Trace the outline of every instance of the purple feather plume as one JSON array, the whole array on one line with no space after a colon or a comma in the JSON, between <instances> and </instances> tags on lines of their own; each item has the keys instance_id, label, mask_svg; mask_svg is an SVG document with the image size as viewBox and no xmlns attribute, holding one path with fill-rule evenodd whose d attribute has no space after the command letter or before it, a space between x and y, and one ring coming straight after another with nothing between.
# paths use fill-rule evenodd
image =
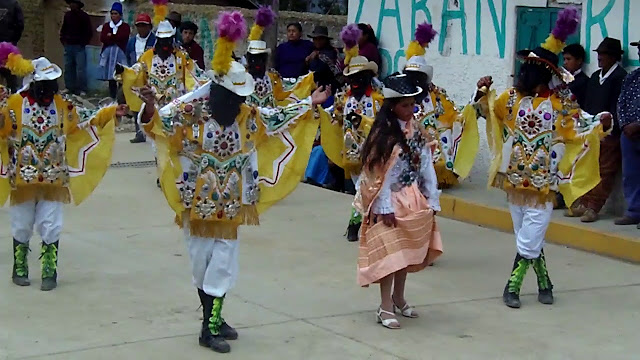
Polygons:
<instances>
[{"instance_id":1,"label":"purple feather plume","mask_svg":"<svg viewBox=\"0 0 640 360\"><path fill-rule=\"evenodd\" d=\"M169 0L151 0L151 3L154 5L167 5L168 1Z\"/></svg>"},{"instance_id":2,"label":"purple feather plume","mask_svg":"<svg viewBox=\"0 0 640 360\"><path fill-rule=\"evenodd\" d=\"M425 22L417 26L415 33L415 40L423 47L429 44L435 38L438 33L436 32L431 24Z\"/></svg>"},{"instance_id":3,"label":"purple feather plume","mask_svg":"<svg viewBox=\"0 0 640 360\"><path fill-rule=\"evenodd\" d=\"M256 14L256 25L266 28L272 25L274 22L276 15L270 6L263 6L258 9L258 10Z\"/></svg>"},{"instance_id":4,"label":"purple feather plume","mask_svg":"<svg viewBox=\"0 0 640 360\"><path fill-rule=\"evenodd\" d=\"M7 42L1 42L0 45L0 65L5 65L9 55L12 54L20 54L19 50L16 46L11 43Z\"/></svg>"},{"instance_id":5,"label":"purple feather plume","mask_svg":"<svg viewBox=\"0 0 640 360\"><path fill-rule=\"evenodd\" d=\"M216 23L219 38L220 37L226 38L231 41L235 42L246 37L247 33L247 27L246 22L241 12L237 11L229 12L226 11L221 13Z\"/></svg>"},{"instance_id":6,"label":"purple feather plume","mask_svg":"<svg viewBox=\"0 0 640 360\"><path fill-rule=\"evenodd\" d=\"M363 32L358 28L357 24L349 24L343 28L340 35L342 40L346 47L350 49L357 45L360 38Z\"/></svg>"},{"instance_id":7,"label":"purple feather plume","mask_svg":"<svg viewBox=\"0 0 640 360\"><path fill-rule=\"evenodd\" d=\"M563 42L565 42L568 37L576 32L578 28L580 21L580 13L576 7L569 7L559 12L557 20L554 28L552 31L552 35L557 39Z\"/></svg>"}]
</instances>

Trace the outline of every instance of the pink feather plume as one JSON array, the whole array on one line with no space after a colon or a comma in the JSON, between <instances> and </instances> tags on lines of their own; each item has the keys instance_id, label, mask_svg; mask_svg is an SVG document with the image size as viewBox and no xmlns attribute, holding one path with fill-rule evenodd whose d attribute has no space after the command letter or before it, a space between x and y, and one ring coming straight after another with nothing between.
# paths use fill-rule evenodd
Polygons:
<instances>
[{"instance_id":1,"label":"pink feather plume","mask_svg":"<svg viewBox=\"0 0 640 360\"><path fill-rule=\"evenodd\" d=\"M154 5L166 5L168 4L168 0L151 0L151 3Z\"/></svg>"},{"instance_id":2,"label":"pink feather plume","mask_svg":"<svg viewBox=\"0 0 640 360\"><path fill-rule=\"evenodd\" d=\"M432 25L426 22L425 22L417 26L415 33L415 39L420 45L424 47L428 45L435 38L438 33L434 29Z\"/></svg>"},{"instance_id":3,"label":"pink feather plume","mask_svg":"<svg viewBox=\"0 0 640 360\"><path fill-rule=\"evenodd\" d=\"M362 31L358 28L357 24L349 24L342 29L340 36L346 48L352 48L358 44L358 41L362 35Z\"/></svg>"},{"instance_id":4,"label":"pink feather plume","mask_svg":"<svg viewBox=\"0 0 640 360\"><path fill-rule=\"evenodd\" d=\"M247 27L245 19L240 11L236 11L230 12L226 11L221 13L216 23L218 34L219 37L223 37L235 42L246 37L247 35Z\"/></svg>"},{"instance_id":5,"label":"pink feather plume","mask_svg":"<svg viewBox=\"0 0 640 360\"><path fill-rule=\"evenodd\" d=\"M16 46L11 43L7 42L1 42L0 45L0 65L4 66L6 63L10 54L20 54L19 50Z\"/></svg>"},{"instance_id":6,"label":"pink feather plume","mask_svg":"<svg viewBox=\"0 0 640 360\"><path fill-rule=\"evenodd\" d=\"M266 28L272 25L274 22L276 15L270 6L263 6L258 9L256 16L256 25Z\"/></svg>"}]
</instances>

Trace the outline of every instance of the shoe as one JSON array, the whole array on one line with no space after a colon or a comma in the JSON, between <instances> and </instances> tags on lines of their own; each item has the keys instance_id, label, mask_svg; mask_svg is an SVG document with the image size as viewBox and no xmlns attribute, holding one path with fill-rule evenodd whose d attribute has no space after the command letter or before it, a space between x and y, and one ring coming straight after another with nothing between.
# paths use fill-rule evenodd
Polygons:
<instances>
[{"instance_id":1,"label":"shoe","mask_svg":"<svg viewBox=\"0 0 640 360\"><path fill-rule=\"evenodd\" d=\"M387 311L384 310L380 307L376 313L376 318L378 323L379 323L384 327L390 329L399 329L401 328L400 324L396 318L394 313ZM394 316L393 318L387 319L383 319L382 316L384 314Z\"/></svg>"},{"instance_id":2,"label":"shoe","mask_svg":"<svg viewBox=\"0 0 640 360\"><path fill-rule=\"evenodd\" d=\"M626 216L623 217L615 220L614 224L617 225L636 225L640 224L640 220L638 220L638 219Z\"/></svg>"},{"instance_id":3,"label":"shoe","mask_svg":"<svg viewBox=\"0 0 640 360\"><path fill-rule=\"evenodd\" d=\"M161 188L161 184L159 178L157 178L157 182L156 183L158 188Z\"/></svg>"},{"instance_id":4,"label":"shoe","mask_svg":"<svg viewBox=\"0 0 640 360\"><path fill-rule=\"evenodd\" d=\"M203 328L199 337L199 342L200 346L207 347L218 353L229 353L231 349L230 345L225 340L222 335L215 335L211 334L211 332L208 327L207 328Z\"/></svg>"},{"instance_id":5,"label":"shoe","mask_svg":"<svg viewBox=\"0 0 640 360\"><path fill-rule=\"evenodd\" d=\"M592 209L587 209L582 216L581 215L580 221L584 223L592 223L598 220L599 219L599 215Z\"/></svg>"},{"instance_id":6,"label":"shoe","mask_svg":"<svg viewBox=\"0 0 640 360\"><path fill-rule=\"evenodd\" d=\"M57 270L58 248L59 243L57 240L55 243L49 244L42 243L40 260L41 259L42 274L42 278L41 291L49 291L55 289L57 286Z\"/></svg>"},{"instance_id":7,"label":"shoe","mask_svg":"<svg viewBox=\"0 0 640 360\"><path fill-rule=\"evenodd\" d=\"M140 143L144 143L146 142L146 138L142 134L138 133L134 138L130 140L130 143L135 144Z\"/></svg>"},{"instance_id":8,"label":"shoe","mask_svg":"<svg viewBox=\"0 0 640 360\"><path fill-rule=\"evenodd\" d=\"M540 256L532 261L532 266L535 272L537 277L538 287L538 301L543 304L550 305L554 303L553 290L553 285L548 274L548 272L544 252L542 249Z\"/></svg>"},{"instance_id":9,"label":"shoe","mask_svg":"<svg viewBox=\"0 0 640 360\"><path fill-rule=\"evenodd\" d=\"M587 208L580 204L573 204L569 209L565 210L564 216L567 217L580 217L584 215L584 214L587 210Z\"/></svg>"},{"instance_id":10,"label":"shoe","mask_svg":"<svg viewBox=\"0 0 640 360\"><path fill-rule=\"evenodd\" d=\"M417 312L415 312L415 309L407 303L405 301L405 305L402 307L397 306L395 302L396 301L392 298L394 305L394 312L400 312L404 317L411 318L418 318L419 316Z\"/></svg>"},{"instance_id":11,"label":"shoe","mask_svg":"<svg viewBox=\"0 0 640 360\"><path fill-rule=\"evenodd\" d=\"M223 322L221 326L219 331L221 336L226 340L237 340L238 338L238 332L225 321L223 318Z\"/></svg>"},{"instance_id":12,"label":"shoe","mask_svg":"<svg viewBox=\"0 0 640 360\"><path fill-rule=\"evenodd\" d=\"M503 292L503 301L505 305L511 308L520 308L521 304L519 295L524 278L531 263L531 260L524 258L517 252L514 262L512 271L508 281Z\"/></svg>"},{"instance_id":13,"label":"shoe","mask_svg":"<svg viewBox=\"0 0 640 360\"><path fill-rule=\"evenodd\" d=\"M347 240L350 242L355 242L359 240L359 231L361 226L361 222L356 224L349 224L347 231Z\"/></svg>"},{"instance_id":14,"label":"shoe","mask_svg":"<svg viewBox=\"0 0 640 360\"><path fill-rule=\"evenodd\" d=\"M29 247L28 243L21 243L14 239L13 240L13 246L14 262L12 274L12 279L13 283L19 286L29 286L30 284L28 268L28 257Z\"/></svg>"}]
</instances>

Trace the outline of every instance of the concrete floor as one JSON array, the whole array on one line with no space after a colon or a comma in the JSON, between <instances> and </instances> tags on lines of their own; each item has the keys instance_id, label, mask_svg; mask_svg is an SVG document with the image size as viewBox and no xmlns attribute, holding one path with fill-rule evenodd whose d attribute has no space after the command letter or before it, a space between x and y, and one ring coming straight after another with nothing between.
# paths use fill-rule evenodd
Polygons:
<instances>
[{"instance_id":1,"label":"concrete floor","mask_svg":"<svg viewBox=\"0 0 640 360\"><path fill-rule=\"evenodd\" d=\"M557 305L543 306L535 300L535 277L532 271L525 281L522 310L504 308L500 297L515 253L512 235L445 219L439 219L446 252L433 268L408 277L407 299L418 307L421 319L401 319L403 330L386 330L374 322L374 310L379 303L377 288L361 289L355 283L356 244L347 243L342 236L349 210L350 197L304 185L264 216L262 227L241 230L240 277L236 288L229 294L224 310L225 318L239 329L240 339L232 343L232 353L221 356L197 345L201 312L196 291L191 285L189 266L180 231L173 224L172 215L155 184L154 169L123 168L110 170L96 193L81 207L66 209L66 223L60 249L60 288L46 294L39 290L38 237L32 241L32 287L20 288L10 284L11 258L9 229L6 225L0 252L0 272L7 280L0 282L0 359L206 359L214 358L242 359L636 359L640 348L638 337L640 285L640 267L578 251L550 245L546 248L550 274L556 286ZM148 146L128 144L128 134L119 135L113 162L151 160ZM0 223L8 224L7 208L0 209Z\"/></svg>"}]
</instances>

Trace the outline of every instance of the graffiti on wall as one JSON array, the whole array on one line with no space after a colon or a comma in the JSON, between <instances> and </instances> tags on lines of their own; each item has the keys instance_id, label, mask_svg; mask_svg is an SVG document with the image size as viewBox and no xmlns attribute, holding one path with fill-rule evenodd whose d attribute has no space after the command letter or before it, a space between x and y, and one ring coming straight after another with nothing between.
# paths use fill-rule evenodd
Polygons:
<instances>
[{"instance_id":1,"label":"graffiti on wall","mask_svg":"<svg viewBox=\"0 0 640 360\"><path fill-rule=\"evenodd\" d=\"M404 59L404 50L413 37L413 30L417 25L425 20L433 24L439 32L439 37L432 46L432 50L446 56L453 51L461 55L472 55L495 56L501 59L511 56L507 52L508 44L514 44L517 31L516 16L516 5L507 0L350 0L349 15L350 21L371 23L381 40L381 54L385 60L387 74L397 71L402 66ZM629 19L640 11L640 2L631 5L632 0L583 0L582 9L582 42L586 49L593 49L606 36L618 37L628 51L629 41L640 40L640 30L635 34L639 39L630 38ZM522 6L545 7L546 1L533 0L517 2ZM625 59L627 65L640 66L634 52L631 59ZM450 45L455 43L454 50ZM628 57L630 52L625 51Z\"/></svg>"}]
</instances>

